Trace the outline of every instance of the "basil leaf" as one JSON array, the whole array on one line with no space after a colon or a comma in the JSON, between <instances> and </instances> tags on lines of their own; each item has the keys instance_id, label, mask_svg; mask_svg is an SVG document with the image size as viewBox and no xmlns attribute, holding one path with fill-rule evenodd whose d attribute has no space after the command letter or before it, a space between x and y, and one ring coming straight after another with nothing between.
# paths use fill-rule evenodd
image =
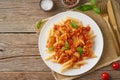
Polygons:
<instances>
[{"instance_id":1,"label":"basil leaf","mask_svg":"<svg viewBox=\"0 0 120 80\"><path fill-rule=\"evenodd\" d=\"M37 22L36 23L37 30L38 28L39 30L42 24L42 20L41 20Z\"/></svg>"},{"instance_id":2,"label":"basil leaf","mask_svg":"<svg viewBox=\"0 0 120 80\"><path fill-rule=\"evenodd\" d=\"M100 9L99 8L95 6L93 9L95 13L96 12L98 14L100 14Z\"/></svg>"},{"instance_id":3,"label":"basil leaf","mask_svg":"<svg viewBox=\"0 0 120 80\"><path fill-rule=\"evenodd\" d=\"M77 47L77 52L81 55L83 53L83 49L81 47Z\"/></svg>"},{"instance_id":4,"label":"basil leaf","mask_svg":"<svg viewBox=\"0 0 120 80\"><path fill-rule=\"evenodd\" d=\"M61 50L64 51L68 49L69 47L69 45L67 41L66 40L64 47L63 46Z\"/></svg>"},{"instance_id":5,"label":"basil leaf","mask_svg":"<svg viewBox=\"0 0 120 80\"><path fill-rule=\"evenodd\" d=\"M66 40L65 45L65 47L68 48L69 46L68 42Z\"/></svg>"},{"instance_id":6,"label":"basil leaf","mask_svg":"<svg viewBox=\"0 0 120 80\"><path fill-rule=\"evenodd\" d=\"M78 26L75 22L71 22L70 25L74 28L78 28Z\"/></svg>"},{"instance_id":7,"label":"basil leaf","mask_svg":"<svg viewBox=\"0 0 120 80\"><path fill-rule=\"evenodd\" d=\"M51 47L47 49L50 51L54 51L52 50L55 48Z\"/></svg>"},{"instance_id":8,"label":"basil leaf","mask_svg":"<svg viewBox=\"0 0 120 80\"><path fill-rule=\"evenodd\" d=\"M61 47L63 48L60 50L64 51L68 48L64 47Z\"/></svg>"},{"instance_id":9,"label":"basil leaf","mask_svg":"<svg viewBox=\"0 0 120 80\"><path fill-rule=\"evenodd\" d=\"M89 5L85 4L86 5L82 5L76 8L79 10L84 11L92 10L93 9L93 5Z\"/></svg>"},{"instance_id":10,"label":"basil leaf","mask_svg":"<svg viewBox=\"0 0 120 80\"><path fill-rule=\"evenodd\" d=\"M95 0L90 0L88 1L92 4L95 4Z\"/></svg>"}]
</instances>

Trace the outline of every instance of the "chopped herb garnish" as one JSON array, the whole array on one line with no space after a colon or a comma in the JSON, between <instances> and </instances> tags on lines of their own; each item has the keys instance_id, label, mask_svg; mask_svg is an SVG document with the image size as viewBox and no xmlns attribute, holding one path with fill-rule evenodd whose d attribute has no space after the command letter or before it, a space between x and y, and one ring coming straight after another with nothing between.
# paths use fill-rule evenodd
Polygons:
<instances>
[{"instance_id":1,"label":"chopped herb garnish","mask_svg":"<svg viewBox=\"0 0 120 80\"><path fill-rule=\"evenodd\" d=\"M85 4L86 5L82 5L76 8L79 10L84 11L92 10L93 9L93 5L89 5Z\"/></svg>"},{"instance_id":2,"label":"chopped herb garnish","mask_svg":"<svg viewBox=\"0 0 120 80\"><path fill-rule=\"evenodd\" d=\"M77 47L77 52L81 55L83 52L83 48L79 47Z\"/></svg>"},{"instance_id":3,"label":"chopped herb garnish","mask_svg":"<svg viewBox=\"0 0 120 80\"><path fill-rule=\"evenodd\" d=\"M36 23L37 30L38 28L39 30L42 24L42 20L41 20L37 22Z\"/></svg>"},{"instance_id":4,"label":"chopped herb garnish","mask_svg":"<svg viewBox=\"0 0 120 80\"><path fill-rule=\"evenodd\" d=\"M69 46L68 42L66 40L65 42L65 47L68 48Z\"/></svg>"},{"instance_id":5,"label":"chopped herb garnish","mask_svg":"<svg viewBox=\"0 0 120 80\"><path fill-rule=\"evenodd\" d=\"M78 10L84 11L93 10L95 13L100 14L100 9L97 7L96 2L95 0L89 0L89 4L84 4L82 5L77 7Z\"/></svg>"},{"instance_id":6,"label":"chopped herb garnish","mask_svg":"<svg viewBox=\"0 0 120 80\"><path fill-rule=\"evenodd\" d=\"M90 3L94 5L95 4L95 0L89 0Z\"/></svg>"},{"instance_id":7,"label":"chopped herb garnish","mask_svg":"<svg viewBox=\"0 0 120 80\"><path fill-rule=\"evenodd\" d=\"M53 51L54 49L55 48L51 47L47 49L50 51Z\"/></svg>"},{"instance_id":8,"label":"chopped herb garnish","mask_svg":"<svg viewBox=\"0 0 120 80\"><path fill-rule=\"evenodd\" d=\"M78 25L74 22L73 21L69 24L74 28L78 28Z\"/></svg>"},{"instance_id":9,"label":"chopped herb garnish","mask_svg":"<svg viewBox=\"0 0 120 80\"><path fill-rule=\"evenodd\" d=\"M66 47L61 47L63 48L60 50L64 51L68 49Z\"/></svg>"},{"instance_id":10,"label":"chopped herb garnish","mask_svg":"<svg viewBox=\"0 0 120 80\"><path fill-rule=\"evenodd\" d=\"M94 6L93 10L95 10L93 11L99 14L100 14L100 9L98 7Z\"/></svg>"},{"instance_id":11,"label":"chopped herb garnish","mask_svg":"<svg viewBox=\"0 0 120 80\"><path fill-rule=\"evenodd\" d=\"M69 47L69 45L67 41L65 41L65 43L64 48L63 46L61 50L64 51L68 49Z\"/></svg>"}]
</instances>

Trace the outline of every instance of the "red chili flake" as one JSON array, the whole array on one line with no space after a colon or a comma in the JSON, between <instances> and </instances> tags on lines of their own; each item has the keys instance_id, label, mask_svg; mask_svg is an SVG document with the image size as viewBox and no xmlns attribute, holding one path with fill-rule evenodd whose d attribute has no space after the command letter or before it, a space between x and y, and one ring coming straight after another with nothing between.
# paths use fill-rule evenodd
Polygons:
<instances>
[{"instance_id":1,"label":"red chili flake","mask_svg":"<svg viewBox=\"0 0 120 80\"><path fill-rule=\"evenodd\" d=\"M63 0L64 3L68 5L73 5L78 1L76 0Z\"/></svg>"}]
</instances>

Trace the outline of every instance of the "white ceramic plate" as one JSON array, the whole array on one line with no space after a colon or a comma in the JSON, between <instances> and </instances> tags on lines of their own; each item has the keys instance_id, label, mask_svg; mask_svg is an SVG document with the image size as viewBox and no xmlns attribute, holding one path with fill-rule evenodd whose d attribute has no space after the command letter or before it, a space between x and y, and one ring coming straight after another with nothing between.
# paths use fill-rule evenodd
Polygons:
<instances>
[{"instance_id":1,"label":"white ceramic plate","mask_svg":"<svg viewBox=\"0 0 120 80\"><path fill-rule=\"evenodd\" d=\"M73 11L66 11L68 12L63 12L56 15L52 17L47 21L43 27L39 36L39 42L38 44L40 53L43 60L49 68L58 73L64 75L70 76L82 74L88 71L94 67L99 60L102 54L103 48L103 37L101 31L95 21L88 16L82 13ZM84 65L81 68L77 69L71 69L67 71L62 73L60 72L61 66L60 64L54 63L50 61L45 61L45 57L49 55L50 54L47 54L45 50L46 50L46 41L49 33L48 33L51 28L51 26L52 28L54 24L62 20L63 18L64 20L67 16L78 19L78 20L82 21L82 22L84 26L89 24L92 30L96 36L95 39L94 50L95 55L98 57L94 58L93 58L85 61L88 63Z\"/></svg>"}]
</instances>

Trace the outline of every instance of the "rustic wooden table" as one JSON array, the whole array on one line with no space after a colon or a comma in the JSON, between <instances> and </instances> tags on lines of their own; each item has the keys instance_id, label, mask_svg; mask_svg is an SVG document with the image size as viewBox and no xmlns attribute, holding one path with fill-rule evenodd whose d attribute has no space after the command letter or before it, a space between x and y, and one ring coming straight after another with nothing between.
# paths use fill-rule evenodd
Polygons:
<instances>
[{"instance_id":1,"label":"rustic wooden table","mask_svg":"<svg viewBox=\"0 0 120 80\"><path fill-rule=\"evenodd\" d=\"M51 73L50 69L45 65L40 56L38 49L38 35L35 34L34 29L34 23L40 19L46 18L60 12L68 10L61 4L60 0L54 0L55 5L54 9L50 12L45 12L40 9L39 4L40 0L0 0L0 80L54 80L54 78ZM75 80L101 80L100 75L103 72L108 72L112 78L112 80L120 80L120 71L116 71L111 68L111 65L105 67L87 75L77 79ZM81 4L86 1L88 0L81 0Z\"/></svg>"}]
</instances>

